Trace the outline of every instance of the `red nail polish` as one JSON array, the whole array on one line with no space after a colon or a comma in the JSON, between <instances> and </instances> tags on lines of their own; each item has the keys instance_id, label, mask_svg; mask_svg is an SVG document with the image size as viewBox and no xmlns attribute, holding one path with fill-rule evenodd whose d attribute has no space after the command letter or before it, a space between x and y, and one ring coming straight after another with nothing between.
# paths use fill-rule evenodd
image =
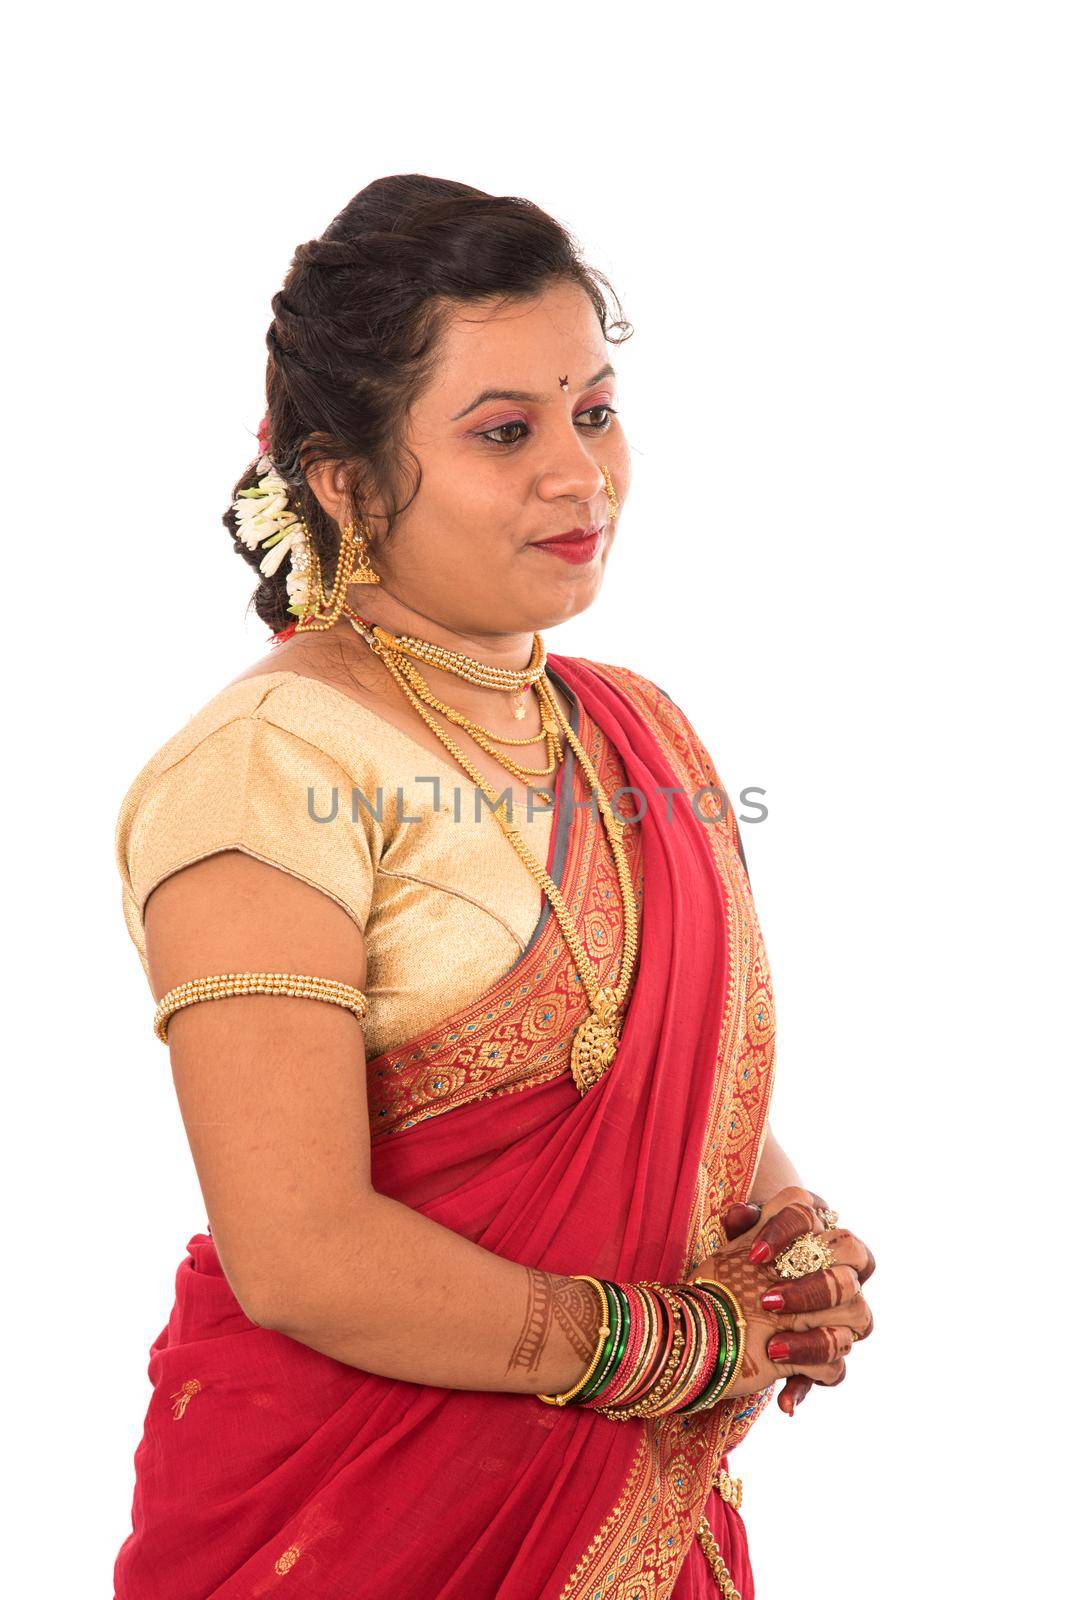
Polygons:
<instances>
[{"instance_id":1,"label":"red nail polish","mask_svg":"<svg viewBox=\"0 0 1068 1600\"><path fill-rule=\"evenodd\" d=\"M795 1402L792 1396L787 1399L782 1408L789 1417L793 1417L795 1410Z\"/></svg>"},{"instance_id":2,"label":"red nail polish","mask_svg":"<svg viewBox=\"0 0 1068 1600\"><path fill-rule=\"evenodd\" d=\"M758 1240L752 1245L748 1258L750 1263L760 1264L769 1260L772 1254L771 1248L765 1240Z\"/></svg>"},{"instance_id":3,"label":"red nail polish","mask_svg":"<svg viewBox=\"0 0 1068 1600\"><path fill-rule=\"evenodd\" d=\"M767 1346L767 1355L772 1361L781 1362L789 1359L790 1347L786 1340L779 1338L774 1338Z\"/></svg>"},{"instance_id":4,"label":"red nail polish","mask_svg":"<svg viewBox=\"0 0 1068 1600\"><path fill-rule=\"evenodd\" d=\"M784 1309L785 1305L784 1295L780 1292L776 1290L770 1290L761 1295L761 1304L765 1309L777 1311Z\"/></svg>"}]
</instances>

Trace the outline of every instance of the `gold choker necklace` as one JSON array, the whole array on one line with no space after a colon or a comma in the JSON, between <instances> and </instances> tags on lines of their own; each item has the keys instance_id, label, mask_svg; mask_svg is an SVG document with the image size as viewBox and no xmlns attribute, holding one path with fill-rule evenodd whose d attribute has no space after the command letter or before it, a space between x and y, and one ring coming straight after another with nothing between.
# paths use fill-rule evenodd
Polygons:
<instances>
[{"instance_id":1,"label":"gold choker necklace","mask_svg":"<svg viewBox=\"0 0 1068 1600\"><path fill-rule=\"evenodd\" d=\"M425 640L406 635L395 635L378 625L372 624L344 604L343 609L351 622L359 622L367 629L389 650L398 652L455 675L472 684L504 691L510 695L513 714L519 721L526 716L525 693L545 678L546 651L540 634L534 634L532 657L525 669L510 669L485 663L462 652L452 650Z\"/></svg>"}]
</instances>

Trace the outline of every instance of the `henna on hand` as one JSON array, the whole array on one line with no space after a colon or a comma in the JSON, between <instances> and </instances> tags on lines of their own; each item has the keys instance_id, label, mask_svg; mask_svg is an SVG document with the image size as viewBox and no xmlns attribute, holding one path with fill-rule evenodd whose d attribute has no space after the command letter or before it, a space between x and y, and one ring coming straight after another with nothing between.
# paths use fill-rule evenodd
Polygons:
<instances>
[{"instance_id":1,"label":"henna on hand","mask_svg":"<svg viewBox=\"0 0 1068 1600\"><path fill-rule=\"evenodd\" d=\"M819 1233L824 1225L813 1207L801 1202L791 1202L775 1213L761 1228L750 1250L750 1259L758 1263L766 1263L783 1251L795 1240L808 1232Z\"/></svg>"},{"instance_id":2,"label":"henna on hand","mask_svg":"<svg viewBox=\"0 0 1068 1600\"><path fill-rule=\"evenodd\" d=\"M778 1365L803 1366L811 1370L805 1375L826 1386L834 1386L845 1377L844 1357L848 1354L854 1341L851 1329L835 1326L824 1326L800 1331L778 1332L767 1344L767 1356Z\"/></svg>"},{"instance_id":3,"label":"henna on hand","mask_svg":"<svg viewBox=\"0 0 1068 1600\"><path fill-rule=\"evenodd\" d=\"M759 1207L737 1201L720 1212L720 1228L728 1243L701 1262L694 1275L720 1281L736 1295L746 1319L748 1334L743 1358L727 1396L750 1394L784 1376L787 1380L779 1396L779 1406L790 1415L816 1382L829 1387L842 1381L846 1372L845 1357L854 1342L871 1334L873 1319L860 1287L874 1270L874 1261L866 1245L846 1229L823 1227L827 1203L813 1192L792 1185ZM804 1233L813 1233L832 1251L833 1267L792 1280L780 1279L773 1258ZM796 1352L789 1346L790 1361L772 1361L767 1346L780 1336L792 1338L812 1333L816 1336ZM761 1211L764 1220L754 1240L752 1236ZM765 1246L756 1250L757 1261L750 1259L754 1242Z\"/></svg>"},{"instance_id":4,"label":"henna on hand","mask_svg":"<svg viewBox=\"0 0 1068 1600\"><path fill-rule=\"evenodd\" d=\"M553 1321L559 1326L578 1357L586 1363L590 1360L597 1345L602 1312L595 1289L587 1283L574 1281L571 1277L527 1268L528 1294L526 1311L521 1331L509 1360L507 1370L537 1371L545 1351Z\"/></svg>"},{"instance_id":5,"label":"henna on hand","mask_svg":"<svg viewBox=\"0 0 1068 1600\"><path fill-rule=\"evenodd\" d=\"M784 1280L762 1294L761 1305L768 1310L795 1313L823 1310L840 1306L855 1299L861 1293L858 1272L850 1265L837 1262L831 1269L811 1273L794 1280Z\"/></svg>"}]
</instances>

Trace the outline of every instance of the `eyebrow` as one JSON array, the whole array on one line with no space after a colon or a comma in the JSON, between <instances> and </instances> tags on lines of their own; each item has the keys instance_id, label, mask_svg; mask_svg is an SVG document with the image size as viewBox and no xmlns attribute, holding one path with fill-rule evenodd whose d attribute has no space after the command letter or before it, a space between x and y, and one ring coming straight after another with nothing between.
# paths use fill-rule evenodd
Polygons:
<instances>
[{"instance_id":1,"label":"eyebrow","mask_svg":"<svg viewBox=\"0 0 1068 1600\"><path fill-rule=\"evenodd\" d=\"M517 390L487 389L481 392L471 403L453 416L450 420L459 420L485 402L491 400L511 400L543 405L549 402L550 396ZM607 363L580 386L584 390L606 377L616 375L612 363Z\"/></svg>"}]
</instances>

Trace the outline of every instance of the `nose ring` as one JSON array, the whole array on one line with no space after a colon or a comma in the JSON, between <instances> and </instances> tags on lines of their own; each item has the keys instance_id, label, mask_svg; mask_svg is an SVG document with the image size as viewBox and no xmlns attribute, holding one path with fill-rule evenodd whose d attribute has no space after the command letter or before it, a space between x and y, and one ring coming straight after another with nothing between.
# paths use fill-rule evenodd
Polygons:
<instances>
[{"instance_id":1,"label":"nose ring","mask_svg":"<svg viewBox=\"0 0 1068 1600\"><path fill-rule=\"evenodd\" d=\"M611 521L615 521L619 513L619 505L610 473L607 465L602 465L600 469L603 477L606 493L609 503L609 517Z\"/></svg>"}]
</instances>

